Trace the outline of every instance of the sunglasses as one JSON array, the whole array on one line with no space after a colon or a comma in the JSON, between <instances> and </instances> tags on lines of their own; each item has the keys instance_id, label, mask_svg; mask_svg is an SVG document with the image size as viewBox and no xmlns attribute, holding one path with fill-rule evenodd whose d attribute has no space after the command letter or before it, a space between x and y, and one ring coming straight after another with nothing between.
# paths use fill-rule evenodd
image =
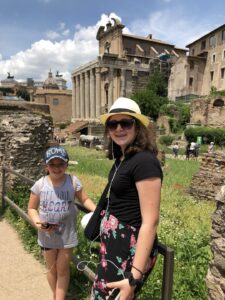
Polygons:
<instances>
[{"instance_id":1,"label":"sunglasses","mask_svg":"<svg viewBox=\"0 0 225 300\"><path fill-rule=\"evenodd\" d=\"M117 129L118 123L122 129L131 129L134 123L135 123L135 119L122 119L118 121L116 120L110 120L106 123L106 127L110 130L112 131Z\"/></svg>"}]
</instances>

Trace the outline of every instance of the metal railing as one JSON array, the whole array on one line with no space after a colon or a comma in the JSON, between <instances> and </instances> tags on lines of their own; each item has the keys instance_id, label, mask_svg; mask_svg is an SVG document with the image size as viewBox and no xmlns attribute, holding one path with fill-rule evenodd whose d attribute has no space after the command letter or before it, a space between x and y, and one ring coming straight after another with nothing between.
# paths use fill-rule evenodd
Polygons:
<instances>
[{"instance_id":1,"label":"metal railing","mask_svg":"<svg viewBox=\"0 0 225 300\"><path fill-rule=\"evenodd\" d=\"M173 275L174 267L174 250L167 246L159 242L158 247L159 254L160 254L164 257L163 268L162 290L161 295L161 300L171 300L172 298ZM21 217L32 226L34 227L34 225L27 213L24 211L13 201L6 195L6 172L11 173L21 178L25 181L30 184L34 184L34 181L19 173L5 166L2 166L2 210L3 212L6 206L6 203L17 212L20 217ZM89 280L94 281L95 273L80 259L75 255L71 258L76 267L79 263L80 268L84 274ZM87 210L78 203L76 203L79 209L87 213ZM115 300L119 300L118 296Z\"/></svg>"}]
</instances>

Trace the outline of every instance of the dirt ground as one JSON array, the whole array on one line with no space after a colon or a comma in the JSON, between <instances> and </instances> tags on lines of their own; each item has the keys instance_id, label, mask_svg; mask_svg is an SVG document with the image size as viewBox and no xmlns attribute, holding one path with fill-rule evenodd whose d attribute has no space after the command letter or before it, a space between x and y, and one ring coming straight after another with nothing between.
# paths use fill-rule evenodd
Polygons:
<instances>
[{"instance_id":1,"label":"dirt ground","mask_svg":"<svg viewBox=\"0 0 225 300\"><path fill-rule=\"evenodd\" d=\"M4 219L0 219L0 300L52 300L52 294L47 282L44 266L37 261L33 256L25 251L21 242L12 226L7 223Z\"/></svg>"}]
</instances>

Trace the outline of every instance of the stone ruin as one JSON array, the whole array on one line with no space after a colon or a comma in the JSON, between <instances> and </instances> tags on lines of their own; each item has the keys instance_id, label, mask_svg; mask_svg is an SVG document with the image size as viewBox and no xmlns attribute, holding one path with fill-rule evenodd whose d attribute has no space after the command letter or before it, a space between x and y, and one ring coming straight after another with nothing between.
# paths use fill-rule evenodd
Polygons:
<instances>
[{"instance_id":1,"label":"stone ruin","mask_svg":"<svg viewBox=\"0 0 225 300\"><path fill-rule=\"evenodd\" d=\"M211 249L213 254L213 258L209 265L206 281L208 289L208 300L225 300L225 184L225 153L221 152L216 152L212 154L205 154L203 157L199 172L194 177L193 175L191 186L189 191L196 199L205 200L210 200L215 201L216 199L217 205L215 211L212 215Z\"/></svg>"},{"instance_id":2,"label":"stone ruin","mask_svg":"<svg viewBox=\"0 0 225 300\"><path fill-rule=\"evenodd\" d=\"M43 172L42 159L48 142L52 137L53 130L52 119L49 114L49 106L36 104L23 101L0 101L0 167L4 165L12 169L33 180L37 179ZM11 186L12 182L16 182L14 175L7 173L7 185ZM1 171L0 180L0 188L1 190L2 178L2 173Z\"/></svg>"},{"instance_id":3,"label":"stone ruin","mask_svg":"<svg viewBox=\"0 0 225 300\"><path fill-rule=\"evenodd\" d=\"M206 279L208 290L208 300L225 300L225 184L219 192L216 197L217 205L216 209L212 217L212 221L211 244L211 248L213 255L213 260L210 262L207 277L207 281Z\"/></svg>"},{"instance_id":4,"label":"stone ruin","mask_svg":"<svg viewBox=\"0 0 225 300\"><path fill-rule=\"evenodd\" d=\"M196 99L191 101L190 112L191 116L190 123L193 124L203 125L208 127L217 128L224 128L225 124L225 97L223 96L210 96L199 99Z\"/></svg>"},{"instance_id":5,"label":"stone ruin","mask_svg":"<svg viewBox=\"0 0 225 300\"><path fill-rule=\"evenodd\" d=\"M189 192L194 198L202 200L215 200L215 196L219 191L221 187L225 181L225 153L221 152L216 152L212 154L207 153L203 155L201 165L198 173L193 176L191 185L189 189Z\"/></svg>"}]
</instances>

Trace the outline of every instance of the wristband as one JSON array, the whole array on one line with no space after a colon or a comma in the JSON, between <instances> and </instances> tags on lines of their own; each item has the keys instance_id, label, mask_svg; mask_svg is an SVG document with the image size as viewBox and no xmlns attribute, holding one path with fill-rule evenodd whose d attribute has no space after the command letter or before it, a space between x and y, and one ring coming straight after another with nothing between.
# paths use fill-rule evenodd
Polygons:
<instances>
[{"instance_id":1,"label":"wristband","mask_svg":"<svg viewBox=\"0 0 225 300\"><path fill-rule=\"evenodd\" d=\"M142 286L143 282L143 277L140 279L136 279L134 278L132 273L130 272L125 272L125 278L127 278L129 282L129 285L133 287L135 286L138 287Z\"/></svg>"}]
</instances>

